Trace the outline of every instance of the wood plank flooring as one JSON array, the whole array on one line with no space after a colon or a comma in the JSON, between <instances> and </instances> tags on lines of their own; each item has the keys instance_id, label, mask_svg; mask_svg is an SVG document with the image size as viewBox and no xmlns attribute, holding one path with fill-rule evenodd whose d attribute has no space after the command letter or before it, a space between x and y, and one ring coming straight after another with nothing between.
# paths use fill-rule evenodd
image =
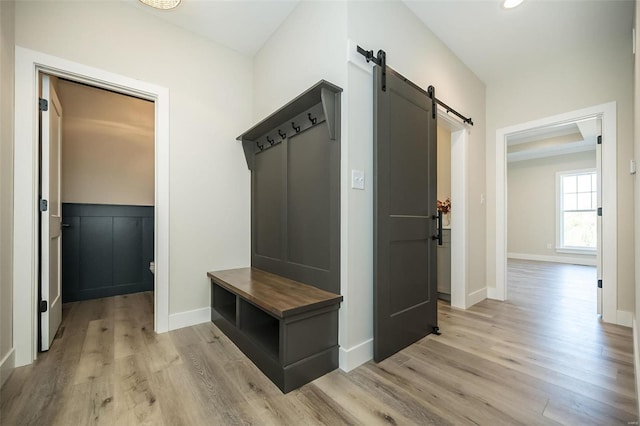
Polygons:
<instances>
[{"instance_id":1,"label":"wood plank flooring","mask_svg":"<svg viewBox=\"0 0 640 426\"><path fill-rule=\"evenodd\" d=\"M637 420L631 329L600 323L595 314L594 270L588 267L521 261L509 261L509 302L483 301L467 311L452 309L445 303L439 304L441 336L430 336L377 365L371 361L349 373L335 371L285 396L210 322L160 335L153 333L152 293L143 293L64 305L63 325L48 353L42 354L33 365L16 369L0 393L0 424L5 425L145 425L253 424L262 425L338 424L531 425L563 424L626 425Z\"/></svg>"}]
</instances>

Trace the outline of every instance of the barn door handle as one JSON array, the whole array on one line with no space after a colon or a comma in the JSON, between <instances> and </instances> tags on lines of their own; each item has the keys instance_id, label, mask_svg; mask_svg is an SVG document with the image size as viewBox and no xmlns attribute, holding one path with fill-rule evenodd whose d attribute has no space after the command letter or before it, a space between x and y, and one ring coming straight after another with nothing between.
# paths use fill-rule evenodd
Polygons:
<instances>
[{"instance_id":1,"label":"barn door handle","mask_svg":"<svg viewBox=\"0 0 640 426\"><path fill-rule=\"evenodd\" d=\"M437 226L438 234L433 236L432 235L432 240L438 240L438 245L443 245L443 221L442 219L443 215L442 211L438 211L438 215L433 215L432 218L433 220L437 220Z\"/></svg>"}]
</instances>

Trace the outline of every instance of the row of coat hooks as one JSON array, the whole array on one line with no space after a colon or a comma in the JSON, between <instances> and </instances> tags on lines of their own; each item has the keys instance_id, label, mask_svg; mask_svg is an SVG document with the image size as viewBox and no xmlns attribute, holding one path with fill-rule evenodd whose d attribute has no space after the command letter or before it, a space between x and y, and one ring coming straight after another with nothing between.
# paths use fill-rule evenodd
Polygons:
<instances>
[{"instance_id":1,"label":"row of coat hooks","mask_svg":"<svg viewBox=\"0 0 640 426\"><path fill-rule=\"evenodd\" d=\"M312 116L310 111L307 116L312 125L316 124L318 120L317 117ZM297 127L294 121L292 121L291 124L293 130L297 133L301 132L301 127L299 124ZM267 134L266 140L269 145L272 146L277 142ZM278 133L282 140L287 139L287 133L282 131L279 127ZM260 142L256 141L257 146L261 152L264 148L264 144L260 144Z\"/></svg>"}]
</instances>

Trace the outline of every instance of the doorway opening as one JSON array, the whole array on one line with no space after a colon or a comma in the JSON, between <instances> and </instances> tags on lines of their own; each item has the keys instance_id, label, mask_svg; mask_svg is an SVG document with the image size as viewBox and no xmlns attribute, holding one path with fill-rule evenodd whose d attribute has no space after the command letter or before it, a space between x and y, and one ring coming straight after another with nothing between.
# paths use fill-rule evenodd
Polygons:
<instances>
[{"instance_id":1,"label":"doorway opening","mask_svg":"<svg viewBox=\"0 0 640 426\"><path fill-rule=\"evenodd\" d=\"M154 286L154 332L161 333L169 330L169 92L167 88L20 47L16 47L15 111L14 192L14 234L22 237L14 239L14 289L13 329L16 367L32 363L37 357L38 344L39 302L38 296L39 280L39 202L38 185L40 165L38 155L39 142L38 127L38 84L39 72L128 95L154 101L155 109L155 204L154 219L155 223L154 252L155 265Z\"/></svg>"},{"instance_id":2,"label":"doorway opening","mask_svg":"<svg viewBox=\"0 0 640 426\"><path fill-rule=\"evenodd\" d=\"M467 268L467 189L468 139L469 131L463 123L451 116L444 110L438 109L437 121L438 143L438 200L443 201L450 198L450 211L443 223L448 223L447 230L443 232L443 239L448 238L448 242L443 241L443 246L438 248L438 268L439 272L438 281L439 288L438 295L442 299L450 301L451 306L462 309L466 309L485 298L487 292L469 292ZM449 289L449 296L445 293Z\"/></svg>"},{"instance_id":3,"label":"doorway opening","mask_svg":"<svg viewBox=\"0 0 640 426\"><path fill-rule=\"evenodd\" d=\"M507 189L508 139L534 130L597 119L601 121L601 178L598 182L605 191L600 191L601 197L599 208L603 208L597 222L601 225L601 239L599 245L600 272L602 285L602 301L596 305L602 305L602 318L604 322L621 323L617 311L617 218L616 207L617 203L616 150L616 102L604 104L549 117L500 129L496 133L496 197L495 201L496 243L495 247L496 287L489 289L489 297L498 300L507 300L507 258L508 254L507 209L508 204ZM598 281L593 281L593 287L598 286Z\"/></svg>"},{"instance_id":4,"label":"doorway opening","mask_svg":"<svg viewBox=\"0 0 640 426\"><path fill-rule=\"evenodd\" d=\"M446 125L439 122L437 126L437 198L438 210L443 212L443 216L442 237L443 243L437 247L438 269L438 298L445 301L451 302L451 210L452 206L451 197L451 131Z\"/></svg>"},{"instance_id":5,"label":"doorway opening","mask_svg":"<svg viewBox=\"0 0 640 426\"><path fill-rule=\"evenodd\" d=\"M69 329L68 316L82 301L147 292L147 299L153 300L154 212L155 181L154 176L154 148L155 109L154 102L45 74L40 74L40 208L40 314L39 349L45 351L49 349L61 324ZM153 313L153 309L136 318L143 329L152 329Z\"/></svg>"},{"instance_id":6,"label":"doorway opening","mask_svg":"<svg viewBox=\"0 0 640 426\"><path fill-rule=\"evenodd\" d=\"M535 298L531 298L531 291L562 301L561 308L575 316L601 314L601 289L596 285L601 277L601 260L602 236L598 210L601 205L601 152L602 128L600 116L532 129L507 135L507 283L511 300L521 305L541 303Z\"/></svg>"}]
</instances>

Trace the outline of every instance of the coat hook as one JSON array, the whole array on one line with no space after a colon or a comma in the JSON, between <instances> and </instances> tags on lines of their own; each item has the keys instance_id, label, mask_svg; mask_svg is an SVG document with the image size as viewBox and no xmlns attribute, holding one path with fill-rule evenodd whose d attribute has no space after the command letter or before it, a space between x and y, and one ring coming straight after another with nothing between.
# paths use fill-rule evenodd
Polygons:
<instances>
[{"instance_id":1,"label":"coat hook","mask_svg":"<svg viewBox=\"0 0 640 426\"><path fill-rule=\"evenodd\" d=\"M275 141L273 140L275 139L273 139L268 136L267 135L267 140L270 145L273 145Z\"/></svg>"},{"instance_id":2,"label":"coat hook","mask_svg":"<svg viewBox=\"0 0 640 426\"><path fill-rule=\"evenodd\" d=\"M308 116L309 120L311 121L312 125L315 125L317 121L317 117L313 117L313 119L310 112L309 111Z\"/></svg>"},{"instance_id":3,"label":"coat hook","mask_svg":"<svg viewBox=\"0 0 640 426\"><path fill-rule=\"evenodd\" d=\"M258 143L260 142L256 142L257 147L260 149L261 152L264 148L264 146L260 144Z\"/></svg>"},{"instance_id":4,"label":"coat hook","mask_svg":"<svg viewBox=\"0 0 640 426\"><path fill-rule=\"evenodd\" d=\"M296 127L294 122L290 123L292 124L292 128L296 131L296 133L300 132L300 126L298 126Z\"/></svg>"},{"instance_id":5,"label":"coat hook","mask_svg":"<svg viewBox=\"0 0 640 426\"><path fill-rule=\"evenodd\" d=\"M278 132L279 134L283 140L286 139L287 136L286 133L282 132L281 129L278 129Z\"/></svg>"}]
</instances>

